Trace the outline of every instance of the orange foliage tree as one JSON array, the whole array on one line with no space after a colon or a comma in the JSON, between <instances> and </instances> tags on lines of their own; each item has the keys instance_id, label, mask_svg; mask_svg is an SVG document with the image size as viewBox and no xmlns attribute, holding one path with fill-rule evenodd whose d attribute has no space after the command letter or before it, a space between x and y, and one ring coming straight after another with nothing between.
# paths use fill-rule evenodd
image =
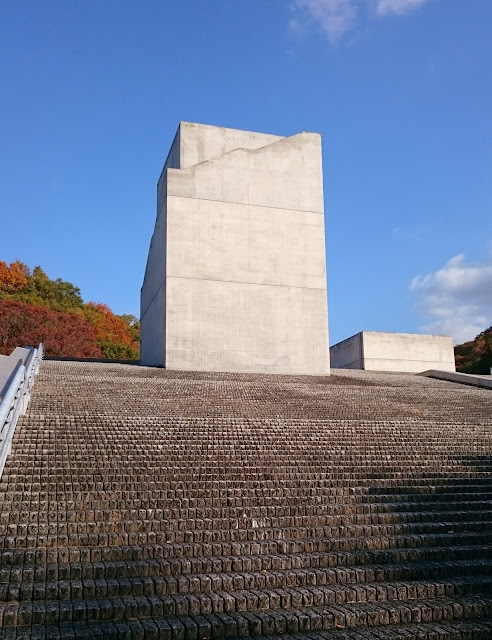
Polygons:
<instances>
[{"instance_id":1,"label":"orange foliage tree","mask_svg":"<svg viewBox=\"0 0 492 640\"><path fill-rule=\"evenodd\" d=\"M102 303L88 302L81 311L86 320L95 328L97 337L97 342L104 357L109 358L130 359L134 359L138 358L138 354L139 344L130 333L128 322L123 318L113 313L109 307Z\"/></svg>"},{"instance_id":2,"label":"orange foliage tree","mask_svg":"<svg viewBox=\"0 0 492 640\"><path fill-rule=\"evenodd\" d=\"M14 261L9 265L4 261L0 261L0 292L11 294L20 291L27 285L29 273L29 268L19 260Z\"/></svg>"}]
</instances>

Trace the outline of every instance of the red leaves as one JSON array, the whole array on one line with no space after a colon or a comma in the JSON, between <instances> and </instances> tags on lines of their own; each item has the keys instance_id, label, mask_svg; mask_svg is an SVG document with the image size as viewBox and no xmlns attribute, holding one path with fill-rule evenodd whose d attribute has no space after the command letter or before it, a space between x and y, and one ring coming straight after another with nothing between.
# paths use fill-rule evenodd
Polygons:
<instances>
[{"instance_id":1,"label":"red leaves","mask_svg":"<svg viewBox=\"0 0 492 640\"><path fill-rule=\"evenodd\" d=\"M106 304L90 302L85 305L84 315L96 329L98 340L103 341L119 343L128 346L132 346L133 341L128 331L128 327L125 321L120 317L114 314Z\"/></svg>"},{"instance_id":2,"label":"red leaves","mask_svg":"<svg viewBox=\"0 0 492 640\"><path fill-rule=\"evenodd\" d=\"M98 343L101 349L103 356L107 358L126 359L138 359L139 344L131 334L130 326L122 317L115 315L106 304L90 302L85 304L82 313L85 318L95 329Z\"/></svg>"},{"instance_id":3,"label":"red leaves","mask_svg":"<svg viewBox=\"0 0 492 640\"><path fill-rule=\"evenodd\" d=\"M45 345L47 355L60 356L120 359L139 359L139 322L132 316L117 316L106 304L92 302L84 304L77 286L59 279L51 280L39 265L31 272L27 266L18 260L9 264L0 260L0 353L9 353L15 346L34 345L42 341Z\"/></svg>"},{"instance_id":4,"label":"red leaves","mask_svg":"<svg viewBox=\"0 0 492 640\"><path fill-rule=\"evenodd\" d=\"M101 357L101 351L96 342L96 331L84 318L71 313L59 312L9 299L4 300L0 299L0 353L7 355L17 346L35 346L43 341L46 355L51 355L75 357Z\"/></svg>"}]
</instances>

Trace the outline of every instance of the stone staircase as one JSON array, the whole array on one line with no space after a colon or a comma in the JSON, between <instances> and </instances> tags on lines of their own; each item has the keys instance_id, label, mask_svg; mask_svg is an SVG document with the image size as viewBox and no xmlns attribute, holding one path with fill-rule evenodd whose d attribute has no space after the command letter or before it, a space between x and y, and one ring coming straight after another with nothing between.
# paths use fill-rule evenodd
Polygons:
<instances>
[{"instance_id":1,"label":"stone staircase","mask_svg":"<svg viewBox=\"0 0 492 640\"><path fill-rule=\"evenodd\" d=\"M125 365L69 362L43 362L27 414L20 420L0 486L0 638L65 638L207 640L214 638L407 639L492 639L492 393L483 390L410 375L336 371L329 378L178 372Z\"/></svg>"}]
</instances>

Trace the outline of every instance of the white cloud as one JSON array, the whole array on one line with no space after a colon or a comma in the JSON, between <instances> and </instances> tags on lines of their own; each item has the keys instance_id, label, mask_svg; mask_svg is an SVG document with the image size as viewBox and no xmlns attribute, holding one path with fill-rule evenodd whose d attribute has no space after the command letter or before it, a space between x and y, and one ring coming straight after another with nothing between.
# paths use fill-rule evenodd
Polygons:
<instances>
[{"instance_id":1,"label":"white cloud","mask_svg":"<svg viewBox=\"0 0 492 640\"><path fill-rule=\"evenodd\" d=\"M391 14L396 14L400 15L412 11L429 2L429 0L378 0L376 10L380 16L385 16Z\"/></svg>"},{"instance_id":2,"label":"white cloud","mask_svg":"<svg viewBox=\"0 0 492 640\"><path fill-rule=\"evenodd\" d=\"M350 30L355 22L357 14L357 0L295 0L293 4L294 9L298 10L301 18L290 23L298 27L302 23L317 23L326 33L329 39L332 43L336 43L346 32Z\"/></svg>"},{"instance_id":3,"label":"white cloud","mask_svg":"<svg viewBox=\"0 0 492 640\"><path fill-rule=\"evenodd\" d=\"M431 318L430 323L420 328L428 332L452 335L456 344L473 339L477 334L492 325L492 255L483 263L467 263L464 255L460 254L452 258L440 269L433 273L415 276L409 289L417 295L418 305L423 314Z\"/></svg>"},{"instance_id":4,"label":"white cloud","mask_svg":"<svg viewBox=\"0 0 492 640\"><path fill-rule=\"evenodd\" d=\"M293 0L291 6L298 16L290 21L290 27L294 30L300 32L307 26L311 24L317 24L326 34L331 43L335 44L349 31L355 26L361 10L365 10L371 14L381 18L391 15L400 15L411 11L425 4L431 0Z\"/></svg>"}]
</instances>

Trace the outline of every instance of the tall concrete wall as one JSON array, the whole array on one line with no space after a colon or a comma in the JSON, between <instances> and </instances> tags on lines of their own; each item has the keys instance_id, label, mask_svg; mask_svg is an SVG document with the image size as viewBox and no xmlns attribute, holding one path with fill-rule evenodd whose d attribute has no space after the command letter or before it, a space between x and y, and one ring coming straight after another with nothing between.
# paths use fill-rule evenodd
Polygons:
<instances>
[{"instance_id":1,"label":"tall concrete wall","mask_svg":"<svg viewBox=\"0 0 492 640\"><path fill-rule=\"evenodd\" d=\"M330 348L330 360L332 368L359 369L364 369L364 362L362 342L362 333L357 334L338 343L331 347Z\"/></svg>"},{"instance_id":2,"label":"tall concrete wall","mask_svg":"<svg viewBox=\"0 0 492 640\"><path fill-rule=\"evenodd\" d=\"M158 211L141 297L142 363L184 369L326 374L329 370L323 200L320 135L302 132L289 138L182 122L158 184Z\"/></svg>"},{"instance_id":3,"label":"tall concrete wall","mask_svg":"<svg viewBox=\"0 0 492 640\"><path fill-rule=\"evenodd\" d=\"M371 332L363 331L335 345L330 348L331 365L335 368L341 368L362 369L374 371L389 371L418 373L431 369L437 369L443 371L455 371L454 351L452 338L447 336L399 333Z\"/></svg>"}]
</instances>

